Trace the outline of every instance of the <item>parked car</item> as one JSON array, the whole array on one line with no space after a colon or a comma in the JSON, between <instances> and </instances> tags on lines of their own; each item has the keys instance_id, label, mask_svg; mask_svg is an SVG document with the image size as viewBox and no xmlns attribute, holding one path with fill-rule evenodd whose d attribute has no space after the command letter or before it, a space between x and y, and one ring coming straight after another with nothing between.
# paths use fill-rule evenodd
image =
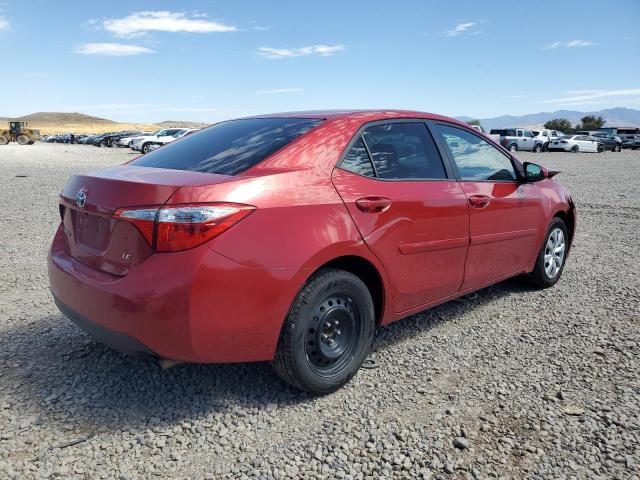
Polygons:
<instances>
[{"instance_id":1,"label":"parked car","mask_svg":"<svg viewBox=\"0 0 640 480\"><path fill-rule=\"evenodd\" d=\"M227 121L202 130L123 165L72 176L60 195L61 223L53 240L48 261L50 289L61 312L102 342L128 352L140 351L181 362L234 362L271 361L277 374L294 386L317 395L332 392L348 382L368 356L375 328L513 276L524 275L538 288L552 287L560 278L574 236L575 208L567 189L552 178L556 173L533 163L522 163L482 134L454 119L426 113L399 111L285 113Z\"/></svg>"},{"instance_id":2,"label":"parked car","mask_svg":"<svg viewBox=\"0 0 640 480\"><path fill-rule=\"evenodd\" d=\"M501 145L508 150L514 152L519 150L528 151L533 151L537 153L542 152L543 148L543 142L539 139L535 138L533 132L529 130L517 128L510 128L506 129L492 129L490 132L491 135L499 135Z\"/></svg>"},{"instance_id":3,"label":"parked car","mask_svg":"<svg viewBox=\"0 0 640 480\"><path fill-rule=\"evenodd\" d=\"M610 150L614 152L620 152L622 149L622 141L619 137L615 136L610 133L601 131L580 131L576 134L590 136L603 145L605 150Z\"/></svg>"},{"instance_id":4,"label":"parked car","mask_svg":"<svg viewBox=\"0 0 640 480\"><path fill-rule=\"evenodd\" d=\"M100 146L110 147L114 147L118 145L120 139L125 138L132 138L141 135L142 131L138 130L130 130L128 131L114 132L103 135L100 140Z\"/></svg>"},{"instance_id":5,"label":"parked car","mask_svg":"<svg viewBox=\"0 0 640 480\"><path fill-rule=\"evenodd\" d=\"M557 130L544 129L539 131L535 130L532 130L535 139L541 140L543 147L543 151L547 150L550 142L559 138L565 135L565 133Z\"/></svg>"},{"instance_id":6,"label":"parked car","mask_svg":"<svg viewBox=\"0 0 640 480\"><path fill-rule=\"evenodd\" d=\"M584 135L571 134L573 135L566 135L558 139L551 142L549 147L549 151L569 151L576 153L580 151L585 152L604 152L604 146L594 138Z\"/></svg>"},{"instance_id":7,"label":"parked car","mask_svg":"<svg viewBox=\"0 0 640 480\"><path fill-rule=\"evenodd\" d=\"M632 149L634 150L640 148L640 136L627 136L622 139L622 148L628 149Z\"/></svg>"},{"instance_id":8,"label":"parked car","mask_svg":"<svg viewBox=\"0 0 640 480\"><path fill-rule=\"evenodd\" d=\"M118 147L130 147L132 141L133 141L141 137L154 135L155 132L140 132L138 135L121 137L118 142Z\"/></svg>"},{"instance_id":9,"label":"parked car","mask_svg":"<svg viewBox=\"0 0 640 480\"><path fill-rule=\"evenodd\" d=\"M165 137L173 137L177 134L188 129L182 128L171 128L167 129L163 129L156 132L150 136L143 136L134 138L131 142L130 147L132 149L144 153L148 153L151 149L153 144L162 143L168 138Z\"/></svg>"},{"instance_id":10,"label":"parked car","mask_svg":"<svg viewBox=\"0 0 640 480\"><path fill-rule=\"evenodd\" d=\"M164 136L160 137L157 141L149 141L148 146L147 152L155 150L162 146L184 137L198 130L199 129L190 129L186 128L172 136Z\"/></svg>"}]
</instances>

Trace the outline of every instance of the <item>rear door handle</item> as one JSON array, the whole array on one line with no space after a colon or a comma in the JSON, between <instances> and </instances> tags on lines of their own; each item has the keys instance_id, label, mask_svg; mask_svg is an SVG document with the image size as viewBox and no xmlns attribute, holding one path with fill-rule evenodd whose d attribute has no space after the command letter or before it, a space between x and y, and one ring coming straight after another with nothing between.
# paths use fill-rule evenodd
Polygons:
<instances>
[{"instance_id":1,"label":"rear door handle","mask_svg":"<svg viewBox=\"0 0 640 480\"><path fill-rule=\"evenodd\" d=\"M471 207L478 208L483 208L487 207L490 203L490 197L485 195L471 195L468 200Z\"/></svg>"},{"instance_id":2,"label":"rear door handle","mask_svg":"<svg viewBox=\"0 0 640 480\"><path fill-rule=\"evenodd\" d=\"M392 200L386 197L374 196L370 196L368 197L360 198L355 201L357 208L366 213L381 213L387 210L392 205Z\"/></svg>"}]
</instances>

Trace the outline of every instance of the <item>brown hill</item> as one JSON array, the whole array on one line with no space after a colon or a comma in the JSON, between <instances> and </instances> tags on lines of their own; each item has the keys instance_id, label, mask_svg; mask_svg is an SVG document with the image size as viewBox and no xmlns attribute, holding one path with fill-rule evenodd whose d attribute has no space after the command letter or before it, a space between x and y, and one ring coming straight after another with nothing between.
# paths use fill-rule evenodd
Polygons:
<instances>
[{"instance_id":1,"label":"brown hill","mask_svg":"<svg viewBox=\"0 0 640 480\"><path fill-rule=\"evenodd\" d=\"M73 124L78 125L87 124L91 125L102 124L114 124L114 121L75 112L71 113L67 112L38 112L16 118L18 120L25 121L36 124L61 125Z\"/></svg>"}]
</instances>

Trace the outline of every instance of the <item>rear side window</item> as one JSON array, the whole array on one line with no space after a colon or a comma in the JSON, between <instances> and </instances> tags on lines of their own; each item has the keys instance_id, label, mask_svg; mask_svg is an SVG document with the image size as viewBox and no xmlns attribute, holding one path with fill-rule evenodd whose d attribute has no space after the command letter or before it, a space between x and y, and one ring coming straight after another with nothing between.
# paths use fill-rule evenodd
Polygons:
<instances>
[{"instance_id":1,"label":"rear side window","mask_svg":"<svg viewBox=\"0 0 640 480\"><path fill-rule=\"evenodd\" d=\"M347 154L342 161L340 167L346 170L360 175L374 177L375 175L369 156L361 136L359 136L357 141L352 146Z\"/></svg>"},{"instance_id":2,"label":"rear side window","mask_svg":"<svg viewBox=\"0 0 640 480\"><path fill-rule=\"evenodd\" d=\"M446 175L443 164L435 144L425 124L421 122L399 122L372 126L365 129L363 133L363 137L370 152L377 177L385 179L445 179Z\"/></svg>"},{"instance_id":3,"label":"rear side window","mask_svg":"<svg viewBox=\"0 0 640 480\"><path fill-rule=\"evenodd\" d=\"M179 141L170 143L162 148L151 152L133 161L131 165L202 172L227 175L237 175L256 165L269 156L318 125L323 120L299 118L260 118L256 119L242 119L223 122L188 136Z\"/></svg>"}]
</instances>

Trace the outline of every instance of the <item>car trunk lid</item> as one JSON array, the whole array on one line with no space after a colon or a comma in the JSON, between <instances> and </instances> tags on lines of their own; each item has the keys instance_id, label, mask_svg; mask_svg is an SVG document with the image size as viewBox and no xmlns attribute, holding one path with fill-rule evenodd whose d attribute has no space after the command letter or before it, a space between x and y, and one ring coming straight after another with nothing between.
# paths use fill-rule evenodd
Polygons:
<instances>
[{"instance_id":1,"label":"car trunk lid","mask_svg":"<svg viewBox=\"0 0 640 480\"><path fill-rule=\"evenodd\" d=\"M153 253L152 247L137 228L130 223L113 217L116 211L123 208L147 206L158 207L164 204L182 186L189 185L221 183L234 180L234 177L196 172L124 165L94 172L84 175L75 175L68 181L61 194L60 211L66 239L66 250L72 257L88 266L116 276L124 276Z\"/></svg>"}]
</instances>

